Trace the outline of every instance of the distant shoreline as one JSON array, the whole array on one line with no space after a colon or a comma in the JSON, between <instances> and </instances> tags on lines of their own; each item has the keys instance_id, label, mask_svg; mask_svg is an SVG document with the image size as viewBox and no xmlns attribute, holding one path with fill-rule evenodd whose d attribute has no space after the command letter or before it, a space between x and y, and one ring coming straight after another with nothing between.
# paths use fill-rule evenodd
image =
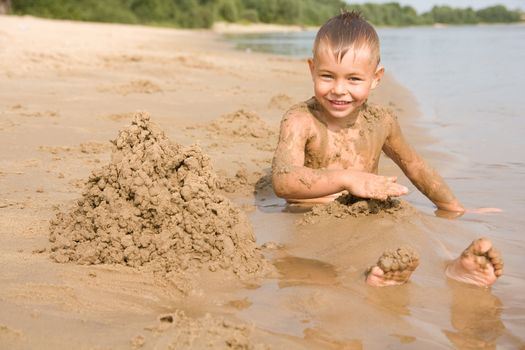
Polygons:
<instances>
[{"instance_id":1,"label":"distant shoreline","mask_svg":"<svg viewBox=\"0 0 525 350\"><path fill-rule=\"evenodd\" d=\"M243 24L237 23L217 22L209 29L218 34L225 35L248 34L261 34L284 33L294 33L308 31L317 31L320 27L310 26L286 25L259 23L251 23ZM396 26L374 26L379 29L386 28L423 28L421 27L434 28L460 27L499 26L525 26L525 22L519 22L515 23L488 23L466 24L455 24L437 23L429 25Z\"/></svg>"},{"instance_id":2,"label":"distant shoreline","mask_svg":"<svg viewBox=\"0 0 525 350\"><path fill-rule=\"evenodd\" d=\"M221 34L248 34L252 33L256 34L269 33L287 33L294 32L313 31L318 29L320 27L310 27L295 25L281 25L277 24L255 23L239 24L241 23L215 22L211 29L214 32Z\"/></svg>"}]
</instances>

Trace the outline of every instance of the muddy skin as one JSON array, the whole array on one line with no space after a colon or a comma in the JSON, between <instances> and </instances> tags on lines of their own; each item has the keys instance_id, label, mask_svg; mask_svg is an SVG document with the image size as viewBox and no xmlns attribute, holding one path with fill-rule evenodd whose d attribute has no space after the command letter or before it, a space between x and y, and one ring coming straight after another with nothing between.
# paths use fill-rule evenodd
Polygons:
<instances>
[{"instance_id":1,"label":"muddy skin","mask_svg":"<svg viewBox=\"0 0 525 350\"><path fill-rule=\"evenodd\" d=\"M320 184L325 181L327 172L341 170L353 170L376 174L380 155L389 130L388 125L393 117L387 109L366 104L362 108L357 121L351 125L345 125L335 128L327 125L318 109L316 98L305 101L290 108L285 114L282 120L278 145L274 155L272 166L272 176L275 193L279 196L291 201L307 199L302 192L310 192L314 186L319 188ZM320 197L333 194L343 189L334 189L334 192L321 194ZM299 193L300 197L295 197L293 193Z\"/></svg>"},{"instance_id":2,"label":"muddy skin","mask_svg":"<svg viewBox=\"0 0 525 350\"><path fill-rule=\"evenodd\" d=\"M375 287L380 287L398 285L406 283L419 264L419 256L411 247L402 247L395 250L387 250L380 256L376 265L369 268L366 274L366 283Z\"/></svg>"},{"instance_id":3,"label":"muddy skin","mask_svg":"<svg viewBox=\"0 0 525 350\"><path fill-rule=\"evenodd\" d=\"M458 258L454 260L447 266L446 275L451 278L458 281L483 287L487 287L493 284L503 273L503 268L504 264L500 253L494 248L490 240L486 238L480 238L473 241L462 253Z\"/></svg>"},{"instance_id":4,"label":"muddy skin","mask_svg":"<svg viewBox=\"0 0 525 350\"><path fill-rule=\"evenodd\" d=\"M337 130L329 130L320 113L320 106L314 97L302 104L297 105L297 111L306 111L314 117L310 136L307 140L305 150L305 166L314 169L329 168L358 169L377 174L378 163L382 145L386 136L384 129L391 112L377 106L366 104L362 107L358 120L353 124Z\"/></svg>"}]
</instances>

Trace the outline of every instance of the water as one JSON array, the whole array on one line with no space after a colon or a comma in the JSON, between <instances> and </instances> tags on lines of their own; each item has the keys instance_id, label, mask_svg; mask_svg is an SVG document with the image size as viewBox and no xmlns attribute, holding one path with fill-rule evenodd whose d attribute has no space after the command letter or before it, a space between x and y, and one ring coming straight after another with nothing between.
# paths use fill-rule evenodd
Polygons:
<instances>
[{"instance_id":1,"label":"water","mask_svg":"<svg viewBox=\"0 0 525 350\"><path fill-rule=\"evenodd\" d=\"M442 290L452 295L452 302L436 303L436 311L443 307L450 309L452 326L440 325L440 312L434 315L424 315L432 310L432 300L422 297L427 308L412 307L409 322L431 332L430 337L424 330L417 334L418 341L430 341L433 347L468 347L469 338L479 340L488 332L487 325L494 333L495 340L484 343L488 347L514 348L523 345L525 299L523 293L525 275L523 271L525 242L523 231L525 224L525 151L525 94L525 25L499 25L495 26L467 26L436 28L428 27L380 29L382 61L387 71L414 93L422 113L416 122L438 141L427 146L434 151L449 155L448 161L440 165L439 170L462 202L468 207L500 207L504 212L494 215L467 215L454 222L446 224L452 231L460 228L481 235L488 235L503 251L506 261L506 276L493 287L492 291L469 299L464 292L457 294L454 285ZM302 58L310 56L314 32L307 32L242 36L233 38L239 49L261 51ZM415 199L415 206L428 214L431 203ZM478 309L476 299L488 305L490 317ZM467 315L459 321L467 324L463 330L457 326L457 315ZM420 229L430 235L443 234L432 229ZM482 325L479 319L486 316L488 324ZM479 333L472 338L465 329ZM432 332L435 325L442 331ZM447 327L457 333L447 331ZM369 339L367 344L375 344Z\"/></svg>"}]
</instances>

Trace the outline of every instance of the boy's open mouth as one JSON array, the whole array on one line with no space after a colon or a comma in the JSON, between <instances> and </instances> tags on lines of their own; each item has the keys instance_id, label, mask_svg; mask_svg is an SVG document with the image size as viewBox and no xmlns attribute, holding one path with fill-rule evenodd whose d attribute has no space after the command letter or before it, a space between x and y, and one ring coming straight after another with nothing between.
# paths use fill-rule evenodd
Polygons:
<instances>
[{"instance_id":1,"label":"boy's open mouth","mask_svg":"<svg viewBox=\"0 0 525 350\"><path fill-rule=\"evenodd\" d=\"M334 100L327 100L332 104L338 106L342 106L347 105L351 103L350 101Z\"/></svg>"}]
</instances>

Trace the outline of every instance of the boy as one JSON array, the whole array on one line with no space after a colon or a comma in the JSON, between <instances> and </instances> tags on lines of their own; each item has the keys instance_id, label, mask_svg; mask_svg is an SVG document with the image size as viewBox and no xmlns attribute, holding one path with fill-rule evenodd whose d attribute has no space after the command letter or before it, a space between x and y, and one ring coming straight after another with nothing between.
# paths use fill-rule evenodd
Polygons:
<instances>
[{"instance_id":1,"label":"boy","mask_svg":"<svg viewBox=\"0 0 525 350\"><path fill-rule=\"evenodd\" d=\"M356 12L344 12L325 23L318 32L314 42L313 57L308 62L314 86L315 96L305 102L292 107L285 115L281 123L280 135L272 166L272 180L275 194L291 203L323 203L333 200L342 193L347 192L358 197L384 200L391 196L400 196L408 193L408 188L396 183L396 178L377 175L380 152L384 151L403 171L415 186L441 210L461 213L465 210L439 174L427 164L405 140L395 117L389 111L366 103L371 90L378 86L385 69L380 65L379 40L375 29ZM449 277L469 283L485 286L492 284L502 273L502 261L489 240L481 239L473 242L446 270ZM415 257L401 269L396 269L387 273L378 266L372 267L367 276L367 283L376 286L400 284L406 282L419 261Z\"/></svg>"}]
</instances>

